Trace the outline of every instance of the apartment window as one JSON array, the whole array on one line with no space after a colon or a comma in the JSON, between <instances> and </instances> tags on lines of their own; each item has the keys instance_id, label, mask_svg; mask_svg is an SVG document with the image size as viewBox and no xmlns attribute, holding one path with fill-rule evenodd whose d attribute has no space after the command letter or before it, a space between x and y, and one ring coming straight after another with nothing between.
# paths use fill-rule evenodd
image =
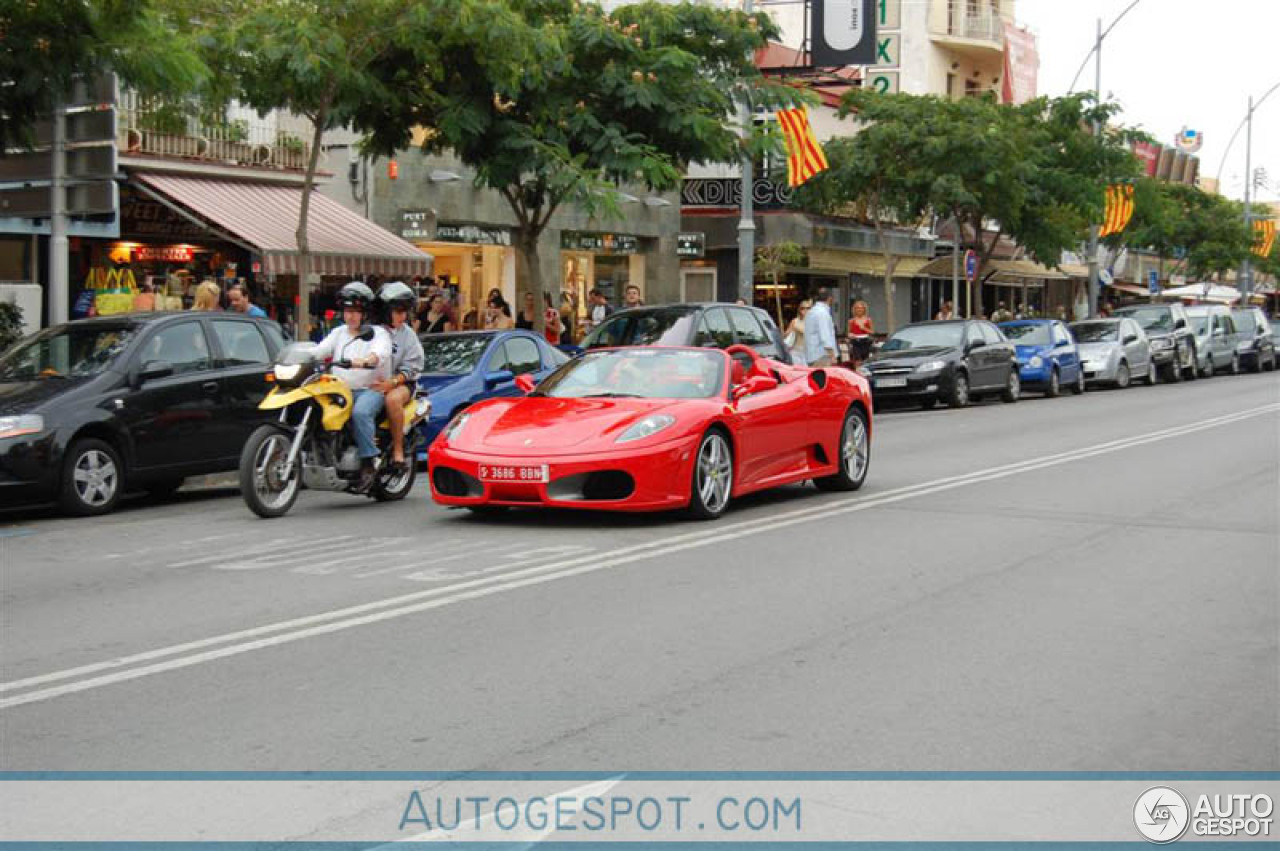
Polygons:
<instances>
[{"instance_id":1,"label":"apartment window","mask_svg":"<svg viewBox=\"0 0 1280 851\"><path fill-rule=\"evenodd\" d=\"M979 81L971 79L965 79L965 91L964 93L966 97L977 97L983 94L985 91Z\"/></svg>"},{"instance_id":2,"label":"apartment window","mask_svg":"<svg viewBox=\"0 0 1280 851\"><path fill-rule=\"evenodd\" d=\"M948 73L946 76L946 87L945 91L948 99L955 99L957 94L956 89L957 76L953 73Z\"/></svg>"}]
</instances>

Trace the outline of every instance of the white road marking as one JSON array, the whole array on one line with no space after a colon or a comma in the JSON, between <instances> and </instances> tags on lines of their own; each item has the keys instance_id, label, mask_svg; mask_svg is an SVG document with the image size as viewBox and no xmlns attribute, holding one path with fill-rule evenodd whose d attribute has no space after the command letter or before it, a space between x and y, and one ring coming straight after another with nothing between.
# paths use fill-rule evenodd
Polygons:
<instances>
[{"instance_id":1,"label":"white road marking","mask_svg":"<svg viewBox=\"0 0 1280 851\"><path fill-rule=\"evenodd\" d=\"M1 693L123 668L129 668L49 688L39 689L0 700L0 709L29 704L345 630L570 577L611 569L638 561L788 527L818 519L855 512L1094 457L1177 437L1280 411L1280 404L1272 404L1181 426L927 482L868 497L847 498L789 512L768 520L755 519L725 526L712 532L698 531L602 553L593 553L558 564L532 567L314 615L29 678L0 685ZM152 664L143 663L172 656L180 657ZM231 646L208 650L223 643Z\"/></svg>"},{"instance_id":2,"label":"white road marking","mask_svg":"<svg viewBox=\"0 0 1280 851\"><path fill-rule=\"evenodd\" d=\"M472 552L462 552L426 559L416 560L414 566L420 567L430 565L476 558L476 554ZM355 578L365 578L398 572L404 569L403 564L371 571L355 574ZM494 554L518 551L524 549L527 544L523 543L516 543L489 551Z\"/></svg>"}]
</instances>

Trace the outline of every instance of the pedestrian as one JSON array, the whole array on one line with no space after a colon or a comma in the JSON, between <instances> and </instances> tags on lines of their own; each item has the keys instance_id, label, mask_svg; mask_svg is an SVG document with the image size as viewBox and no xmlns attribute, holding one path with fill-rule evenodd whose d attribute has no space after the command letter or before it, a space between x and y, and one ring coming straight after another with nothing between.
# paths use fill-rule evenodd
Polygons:
<instances>
[{"instance_id":1,"label":"pedestrian","mask_svg":"<svg viewBox=\"0 0 1280 851\"><path fill-rule=\"evenodd\" d=\"M630 308L643 307L645 303L642 299L639 286L632 284L628 284L625 289L624 296L624 307L630 309Z\"/></svg>"},{"instance_id":2,"label":"pedestrian","mask_svg":"<svg viewBox=\"0 0 1280 851\"><path fill-rule=\"evenodd\" d=\"M807 366L804 325L806 316L812 304L811 300L805 299L799 303L797 314L788 325L784 339L784 343L790 351L794 363Z\"/></svg>"},{"instance_id":3,"label":"pedestrian","mask_svg":"<svg viewBox=\"0 0 1280 851\"><path fill-rule=\"evenodd\" d=\"M951 301L945 299L940 309L935 315L934 319L937 321L943 321L950 320L955 318L953 305Z\"/></svg>"},{"instance_id":4,"label":"pedestrian","mask_svg":"<svg viewBox=\"0 0 1280 851\"><path fill-rule=\"evenodd\" d=\"M1009 311L1004 301L999 301L996 309L992 315L992 321L997 323L1010 321L1014 318L1013 314Z\"/></svg>"},{"instance_id":5,"label":"pedestrian","mask_svg":"<svg viewBox=\"0 0 1280 851\"><path fill-rule=\"evenodd\" d=\"M221 290L213 280L206 279L196 287L194 299L191 310L196 311L209 311L220 310Z\"/></svg>"},{"instance_id":6,"label":"pedestrian","mask_svg":"<svg viewBox=\"0 0 1280 851\"><path fill-rule=\"evenodd\" d=\"M455 329L451 321L445 294L438 292L430 298L427 311L420 325L419 332L423 334L434 334L450 332Z\"/></svg>"},{"instance_id":7,"label":"pedestrian","mask_svg":"<svg viewBox=\"0 0 1280 851\"><path fill-rule=\"evenodd\" d=\"M561 345L561 338L565 330L559 311L552 304L552 298L550 292L544 292L544 338L553 346Z\"/></svg>"},{"instance_id":8,"label":"pedestrian","mask_svg":"<svg viewBox=\"0 0 1280 851\"><path fill-rule=\"evenodd\" d=\"M134 296L132 306L132 311L152 311L156 309L156 298L153 285L150 281L144 281L139 287L139 293Z\"/></svg>"},{"instance_id":9,"label":"pedestrian","mask_svg":"<svg viewBox=\"0 0 1280 851\"><path fill-rule=\"evenodd\" d=\"M536 316L535 311L535 300L532 291L526 291L523 296L523 306L516 318L515 323L515 327L519 329L529 330L533 330Z\"/></svg>"},{"instance_id":10,"label":"pedestrian","mask_svg":"<svg viewBox=\"0 0 1280 851\"><path fill-rule=\"evenodd\" d=\"M874 324L869 314L869 309L866 302L860 299L855 301L852 307L852 315L848 323L848 334L850 342L850 351L851 359L855 368L870 356L873 341L874 329Z\"/></svg>"},{"instance_id":11,"label":"pedestrian","mask_svg":"<svg viewBox=\"0 0 1280 851\"><path fill-rule=\"evenodd\" d=\"M235 312L244 313L250 316L260 318L267 318L267 313L260 307L252 303L249 297L247 286L239 281L230 285L227 290L228 305L231 311Z\"/></svg>"},{"instance_id":12,"label":"pedestrian","mask_svg":"<svg viewBox=\"0 0 1280 851\"><path fill-rule=\"evenodd\" d=\"M516 327L508 305L497 290L493 290L490 294L484 310L482 326L484 330L506 330Z\"/></svg>"},{"instance_id":13,"label":"pedestrian","mask_svg":"<svg viewBox=\"0 0 1280 851\"><path fill-rule=\"evenodd\" d=\"M613 313L613 309L604 293L597 288L592 288L589 293L589 304L587 330L592 330L600 325Z\"/></svg>"},{"instance_id":14,"label":"pedestrian","mask_svg":"<svg viewBox=\"0 0 1280 851\"><path fill-rule=\"evenodd\" d=\"M830 310L830 303L833 298L832 291L825 287L819 287L804 321L805 349L805 359L810 367L828 367L835 363L838 352L834 323Z\"/></svg>"},{"instance_id":15,"label":"pedestrian","mask_svg":"<svg viewBox=\"0 0 1280 851\"><path fill-rule=\"evenodd\" d=\"M1113 312L1112 306L1110 302L1103 302L1099 309L1099 314L1101 317L1108 318L1112 316Z\"/></svg>"},{"instance_id":16,"label":"pedestrian","mask_svg":"<svg viewBox=\"0 0 1280 851\"><path fill-rule=\"evenodd\" d=\"M572 346L576 340L576 305L573 297L569 291L562 291L560 301L560 317L562 329L560 337L560 346Z\"/></svg>"}]
</instances>

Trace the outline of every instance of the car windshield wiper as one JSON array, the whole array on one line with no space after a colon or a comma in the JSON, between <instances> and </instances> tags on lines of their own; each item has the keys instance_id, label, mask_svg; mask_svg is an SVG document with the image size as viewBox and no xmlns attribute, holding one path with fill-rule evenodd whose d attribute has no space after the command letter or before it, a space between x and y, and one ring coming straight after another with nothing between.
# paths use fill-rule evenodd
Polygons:
<instances>
[{"instance_id":1,"label":"car windshield wiper","mask_svg":"<svg viewBox=\"0 0 1280 851\"><path fill-rule=\"evenodd\" d=\"M605 392L604 393L588 394L578 398L646 398L639 394L612 392Z\"/></svg>"}]
</instances>

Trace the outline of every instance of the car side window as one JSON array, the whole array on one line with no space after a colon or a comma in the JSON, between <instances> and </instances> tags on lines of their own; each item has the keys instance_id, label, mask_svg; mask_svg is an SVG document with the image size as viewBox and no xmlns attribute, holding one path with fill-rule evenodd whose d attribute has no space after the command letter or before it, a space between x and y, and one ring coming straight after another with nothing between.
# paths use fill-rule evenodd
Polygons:
<instances>
[{"instance_id":1,"label":"car side window","mask_svg":"<svg viewBox=\"0 0 1280 851\"><path fill-rule=\"evenodd\" d=\"M967 326L965 336L965 343L966 345L985 340L980 327L976 322Z\"/></svg>"},{"instance_id":2,"label":"car side window","mask_svg":"<svg viewBox=\"0 0 1280 851\"><path fill-rule=\"evenodd\" d=\"M732 328L727 317L722 309L711 309L704 313L698 327L694 342L695 346L713 345L719 348L726 348L734 344L734 337Z\"/></svg>"},{"instance_id":3,"label":"car side window","mask_svg":"<svg viewBox=\"0 0 1280 851\"><path fill-rule=\"evenodd\" d=\"M500 359L501 363L497 368L509 370L516 375L538 371L541 367L541 359L537 345L534 340L523 337L513 337L504 342Z\"/></svg>"},{"instance_id":4,"label":"car side window","mask_svg":"<svg viewBox=\"0 0 1280 851\"><path fill-rule=\"evenodd\" d=\"M729 309L728 312L732 326L737 334L738 342L745 345L756 346L763 345L769 342L768 337L755 316L749 311L742 309Z\"/></svg>"},{"instance_id":5,"label":"car side window","mask_svg":"<svg viewBox=\"0 0 1280 851\"><path fill-rule=\"evenodd\" d=\"M1071 342L1071 336L1063 325L1059 323L1056 323L1052 326L1053 330L1053 339L1056 344Z\"/></svg>"},{"instance_id":6,"label":"car side window","mask_svg":"<svg viewBox=\"0 0 1280 851\"><path fill-rule=\"evenodd\" d=\"M166 362L173 366L174 374L182 374L211 369L212 365L208 344L202 324L197 321L187 321L171 325L157 331L143 348L141 356L141 364L155 361Z\"/></svg>"},{"instance_id":7,"label":"car side window","mask_svg":"<svg viewBox=\"0 0 1280 851\"><path fill-rule=\"evenodd\" d=\"M221 347L223 356L221 364L225 366L236 366L252 364L267 364L271 360L266 343L256 324L251 322L224 320L213 320L212 327Z\"/></svg>"},{"instance_id":8,"label":"car side window","mask_svg":"<svg viewBox=\"0 0 1280 851\"><path fill-rule=\"evenodd\" d=\"M978 326L981 330L983 336L988 345L1003 343L1005 339L1003 335L995 326L988 323L978 323Z\"/></svg>"}]
</instances>

